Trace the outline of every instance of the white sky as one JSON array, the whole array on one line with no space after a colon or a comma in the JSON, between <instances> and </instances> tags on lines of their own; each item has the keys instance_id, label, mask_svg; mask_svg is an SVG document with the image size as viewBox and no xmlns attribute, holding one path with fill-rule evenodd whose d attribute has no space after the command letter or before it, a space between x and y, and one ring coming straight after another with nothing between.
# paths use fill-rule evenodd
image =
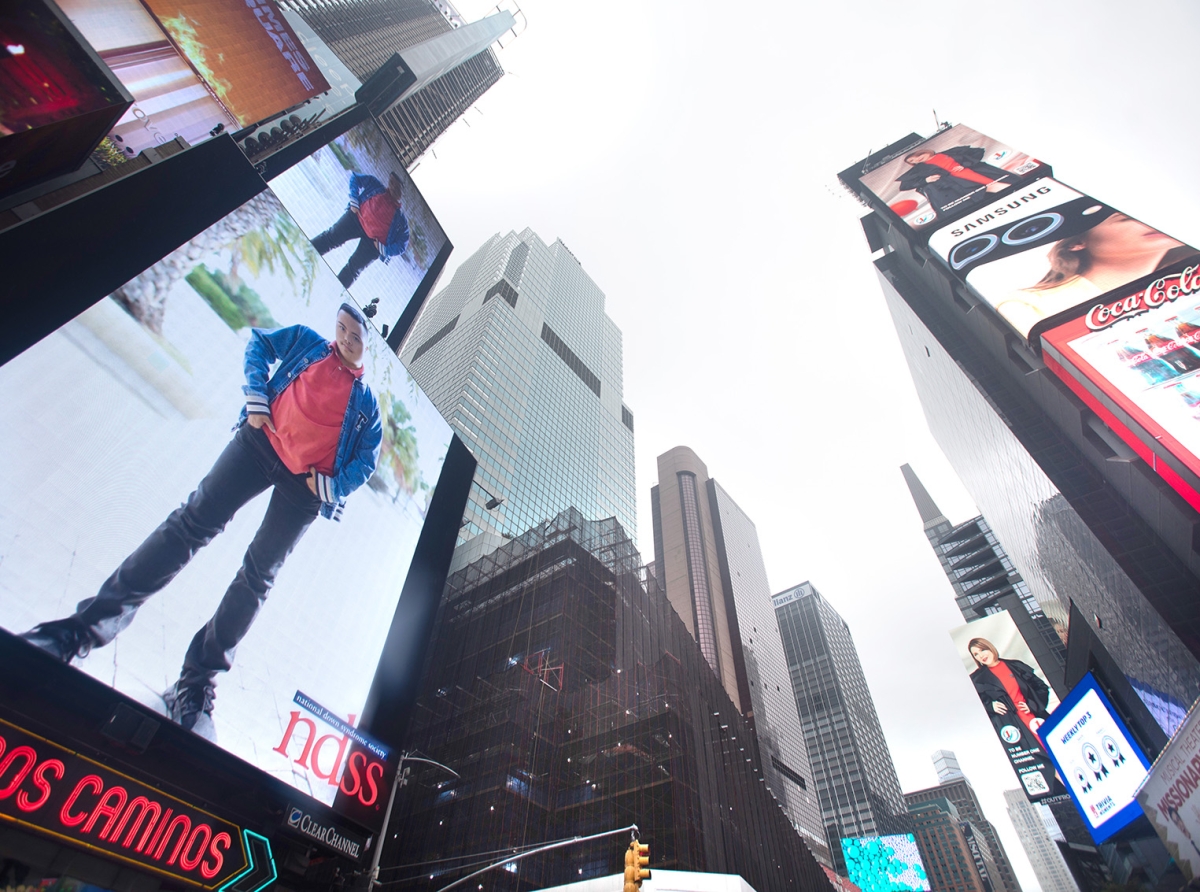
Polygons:
<instances>
[{"instance_id":1,"label":"white sky","mask_svg":"<svg viewBox=\"0 0 1200 892\"><path fill-rule=\"evenodd\" d=\"M851 626L904 790L935 784L930 754L938 748L954 749L999 831L1026 892L1039 888L1006 814L1001 791L1018 786L946 633L962 621L897 468L909 461L952 522L974 516L974 506L928 433L857 222L860 208L837 184L836 172L911 131L932 135L935 117L968 125L1052 164L1058 178L1185 241L1200 245L1200 121L1193 100L1200 82L1200 4L1193 0L896 3L877 0L741 3L681 0L605 5L568 0L519 0L530 26L499 55L508 74L421 161L413 176L456 247L442 281L489 236L531 226L547 243L560 236L607 295L607 311L624 333L624 400L635 414L640 547L647 561L653 556L649 502L657 455L678 444L691 446L757 525L774 592L809 578ZM489 0L455 0L468 21L488 13Z\"/></svg>"}]
</instances>

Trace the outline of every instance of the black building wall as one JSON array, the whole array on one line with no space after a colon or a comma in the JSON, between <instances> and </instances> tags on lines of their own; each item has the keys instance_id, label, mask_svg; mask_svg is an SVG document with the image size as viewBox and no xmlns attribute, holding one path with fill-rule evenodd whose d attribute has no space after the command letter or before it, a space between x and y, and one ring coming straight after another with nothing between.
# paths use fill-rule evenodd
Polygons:
<instances>
[{"instance_id":1,"label":"black building wall","mask_svg":"<svg viewBox=\"0 0 1200 892\"><path fill-rule=\"evenodd\" d=\"M458 868L475 853L597 833L637 823L650 849L652 867L740 874L758 891L825 890L827 879L763 782L749 729L666 598L615 520L589 522L572 508L451 576L407 746L458 771L460 781L432 769L399 791L379 878L397 889L437 889L468 871ZM626 835L526 858L515 873L499 870L487 875L488 889L531 889L621 872Z\"/></svg>"}]
</instances>

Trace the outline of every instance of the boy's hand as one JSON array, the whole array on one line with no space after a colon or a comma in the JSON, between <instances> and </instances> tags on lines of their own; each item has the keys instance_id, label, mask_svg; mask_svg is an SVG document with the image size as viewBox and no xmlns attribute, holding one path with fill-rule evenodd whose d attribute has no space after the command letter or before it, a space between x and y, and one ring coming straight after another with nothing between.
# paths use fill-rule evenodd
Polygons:
<instances>
[{"instance_id":1,"label":"boy's hand","mask_svg":"<svg viewBox=\"0 0 1200 892\"><path fill-rule=\"evenodd\" d=\"M260 429L265 426L269 428L272 433L277 433L270 416L256 413L252 413L247 416L247 423L255 429Z\"/></svg>"},{"instance_id":2,"label":"boy's hand","mask_svg":"<svg viewBox=\"0 0 1200 892\"><path fill-rule=\"evenodd\" d=\"M306 479L307 485L313 495L317 495L316 477L317 473L315 467L310 467L309 475Z\"/></svg>"}]
</instances>

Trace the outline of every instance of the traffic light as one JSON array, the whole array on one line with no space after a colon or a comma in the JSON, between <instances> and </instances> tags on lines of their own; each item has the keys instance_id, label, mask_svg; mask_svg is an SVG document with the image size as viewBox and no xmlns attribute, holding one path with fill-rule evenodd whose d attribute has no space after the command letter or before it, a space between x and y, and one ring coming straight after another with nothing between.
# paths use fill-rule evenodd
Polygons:
<instances>
[{"instance_id":1,"label":"traffic light","mask_svg":"<svg viewBox=\"0 0 1200 892\"><path fill-rule=\"evenodd\" d=\"M624 892L640 892L642 880L651 878L651 872L647 867L649 863L649 845L633 840L630 844L625 854Z\"/></svg>"}]
</instances>

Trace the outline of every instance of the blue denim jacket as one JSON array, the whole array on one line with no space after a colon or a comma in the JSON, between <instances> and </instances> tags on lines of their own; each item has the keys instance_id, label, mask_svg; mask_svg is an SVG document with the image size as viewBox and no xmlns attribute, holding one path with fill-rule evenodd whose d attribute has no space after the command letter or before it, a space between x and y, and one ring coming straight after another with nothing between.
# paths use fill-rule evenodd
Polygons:
<instances>
[{"instance_id":1,"label":"blue denim jacket","mask_svg":"<svg viewBox=\"0 0 1200 892\"><path fill-rule=\"evenodd\" d=\"M270 405L309 365L329 355L329 340L303 324L273 330L253 329L245 354L246 404L239 418L238 427L245 423L249 413L270 415ZM361 378L355 378L348 401L336 452L333 476L317 474L317 493L322 503L319 513L326 518L339 520L347 497L371 477L378 461L382 438L382 426L376 397ZM279 363L275 373L268 378L270 367L275 362Z\"/></svg>"}]
</instances>

